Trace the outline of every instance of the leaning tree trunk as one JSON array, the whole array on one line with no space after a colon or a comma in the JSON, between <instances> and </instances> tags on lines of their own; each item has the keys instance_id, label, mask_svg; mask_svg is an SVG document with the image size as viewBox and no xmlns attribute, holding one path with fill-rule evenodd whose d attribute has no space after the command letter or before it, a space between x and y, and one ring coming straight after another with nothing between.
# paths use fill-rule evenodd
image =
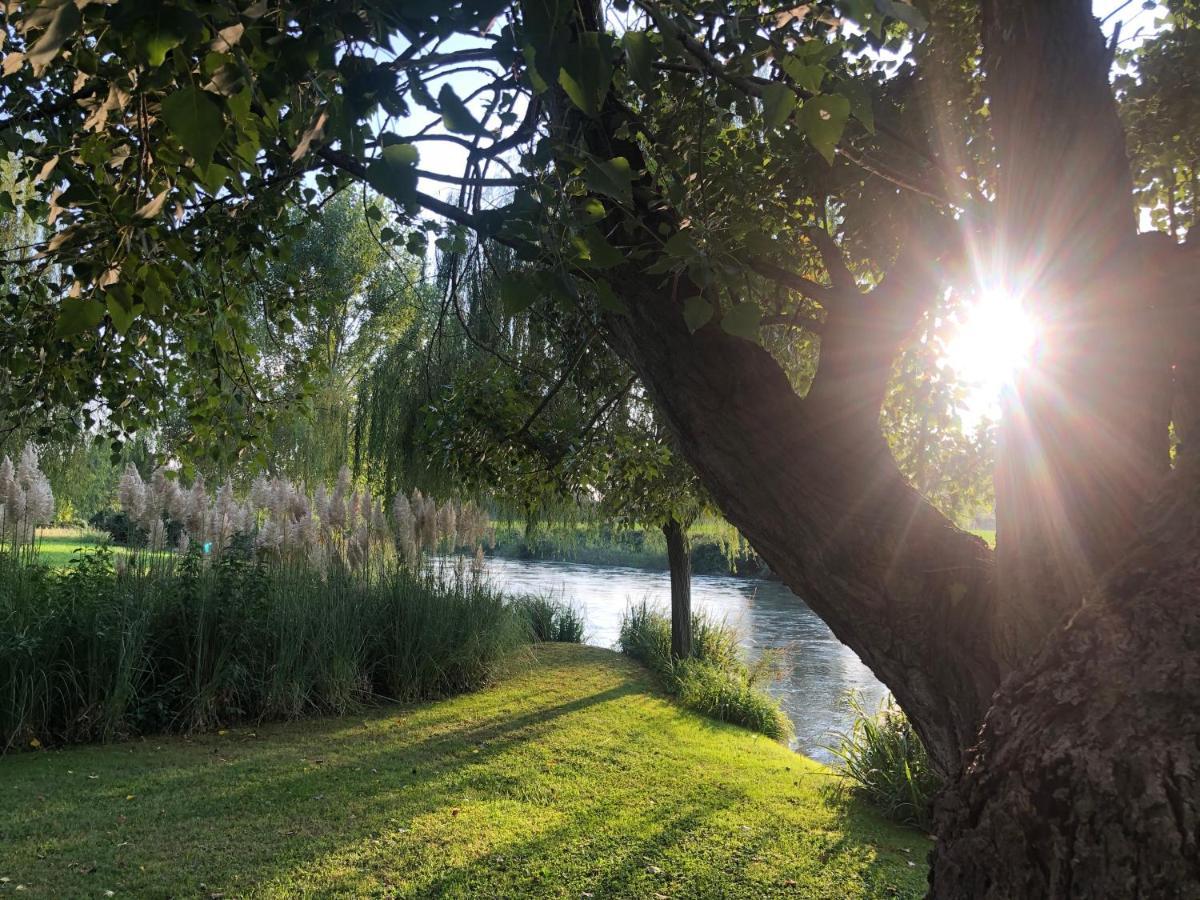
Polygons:
<instances>
[{"instance_id":1,"label":"leaning tree trunk","mask_svg":"<svg viewBox=\"0 0 1200 900\"><path fill-rule=\"evenodd\" d=\"M686 659L692 655L691 634L691 567L689 543L685 527L678 519L671 517L663 524L662 529L666 540L670 577L671 615L671 654L674 659Z\"/></svg>"}]
</instances>

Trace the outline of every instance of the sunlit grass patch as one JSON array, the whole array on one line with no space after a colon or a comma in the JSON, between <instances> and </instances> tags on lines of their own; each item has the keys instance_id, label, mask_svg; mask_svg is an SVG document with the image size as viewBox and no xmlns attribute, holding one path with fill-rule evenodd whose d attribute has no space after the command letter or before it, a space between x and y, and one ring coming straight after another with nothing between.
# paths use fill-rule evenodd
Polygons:
<instances>
[{"instance_id":1,"label":"sunlit grass patch","mask_svg":"<svg viewBox=\"0 0 1200 900\"><path fill-rule=\"evenodd\" d=\"M830 770L765 738L688 713L658 692L646 670L608 650L543 644L532 651L533 662L492 688L438 703L380 708L361 716L234 730L190 739L170 738L17 755L0 760L0 876L26 886L27 896L211 896L580 897L586 892L598 897L919 897L924 893L926 840L919 833L887 823L843 792L829 791Z\"/></svg>"}]
</instances>

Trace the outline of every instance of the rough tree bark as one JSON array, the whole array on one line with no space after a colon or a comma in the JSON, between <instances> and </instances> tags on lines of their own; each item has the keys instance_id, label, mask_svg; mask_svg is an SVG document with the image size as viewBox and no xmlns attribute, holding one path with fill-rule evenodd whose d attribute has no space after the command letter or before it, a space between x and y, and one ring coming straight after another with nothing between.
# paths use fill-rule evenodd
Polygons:
<instances>
[{"instance_id":1,"label":"rough tree bark","mask_svg":"<svg viewBox=\"0 0 1200 900\"><path fill-rule=\"evenodd\" d=\"M1165 473L1169 351L1160 336L1161 288L1136 237L1122 138L1107 80L1108 55L1087 0L984 0L986 59L1000 171L996 241L1013 276L1045 319L1047 350L1008 411L999 492L1000 564L981 542L958 530L906 485L878 429L880 402L897 345L937 286L933 252L916 244L877 288L864 296L845 286L829 294L818 371L809 395L800 399L767 351L709 325L690 335L679 311L689 285L659 286L631 266L612 275L631 312L609 319L612 342L635 368L716 503L770 565L893 690L951 784L941 802L931 894L937 898L1199 896L1197 762L1200 756L1200 609L1191 600L1200 585L1200 461L1184 460L1155 504ZM562 124L593 153L639 160L637 146L617 138L621 109L604 121ZM597 9L583 27L601 28Z\"/></svg>"},{"instance_id":2,"label":"rough tree bark","mask_svg":"<svg viewBox=\"0 0 1200 900\"><path fill-rule=\"evenodd\" d=\"M671 517L663 524L662 529L666 540L670 577L671 605L671 654L674 659L686 659L692 655L691 636L691 566L689 542L685 527L678 519Z\"/></svg>"},{"instance_id":3,"label":"rough tree bark","mask_svg":"<svg viewBox=\"0 0 1200 900\"><path fill-rule=\"evenodd\" d=\"M1087 0L988 0L982 4L984 60L998 163L996 267L1018 292L1043 329L1040 351L1006 404L997 481L997 564L999 597L1010 614L1003 623L1006 652L1015 664L1037 652L1044 636L1111 565L1133 536L1136 517L1168 465L1169 365L1155 325L1154 290L1141 263L1125 142L1108 79L1111 56Z\"/></svg>"}]
</instances>

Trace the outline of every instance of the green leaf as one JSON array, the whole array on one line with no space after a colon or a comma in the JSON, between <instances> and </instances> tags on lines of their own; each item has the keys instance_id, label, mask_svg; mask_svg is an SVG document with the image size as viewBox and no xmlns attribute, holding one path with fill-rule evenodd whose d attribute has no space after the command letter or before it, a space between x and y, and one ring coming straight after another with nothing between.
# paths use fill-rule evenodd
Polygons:
<instances>
[{"instance_id":1,"label":"green leaf","mask_svg":"<svg viewBox=\"0 0 1200 900\"><path fill-rule=\"evenodd\" d=\"M50 64L57 55L68 38L72 36L82 22L82 15L74 0L51 0L38 9L39 13L51 6L57 6L45 30L29 50L26 57L32 66L34 77L40 77L46 66Z\"/></svg>"},{"instance_id":2,"label":"green leaf","mask_svg":"<svg viewBox=\"0 0 1200 900\"><path fill-rule=\"evenodd\" d=\"M443 124L448 131L462 134L475 135L487 134L487 129L480 124L460 98L456 94L448 83L443 85L438 96L438 101L441 108Z\"/></svg>"},{"instance_id":3,"label":"green leaf","mask_svg":"<svg viewBox=\"0 0 1200 900\"><path fill-rule=\"evenodd\" d=\"M607 161L596 162L588 161L585 171L585 181L589 190L612 197L626 204L632 203L632 175L628 160L624 157L615 157Z\"/></svg>"},{"instance_id":4,"label":"green leaf","mask_svg":"<svg viewBox=\"0 0 1200 900\"><path fill-rule=\"evenodd\" d=\"M380 193L399 202L406 202L412 195L415 190L418 179L415 166L419 159L419 153L412 144L402 143L393 143L383 148L381 155L370 163L367 170L367 179L369 184ZM367 209L367 215L375 218L371 211L379 208L372 206Z\"/></svg>"},{"instance_id":5,"label":"green leaf","mask_svg":"<svg viewBox=\"0 0 1200 900\"><path fill-rule=\"evenodd\" d=\"M612 40L607 36L592 31L583 34L559 72L558 81L572 102L587 115L594 118L599 116L611 84L612 70L605 40Z\"/></svg>"},{"instance_id":6,"label":"green leaf","mask_svg":"<svg viewBox=\"0 0 1200 900\"><path fill-rule=\"evenodd\" d=\"M786 121L796 105L796 97L794 91L786 85L778 83L771 83L763 87L762 91L763 111L764 119L768 127L772 128L781 126Z\"/></svg>"},{"instance_id":7,"label":"green leaf","mask_svg":"<svg viewBox=\"0 0 1200 900\"><path fill-rule=\"evenodd\" d=\"M897 19L903 22L916 32L923 32L928 26L928 22L923 14L909 3L901 0L875 0L876 8L882 13Z\"/></svg>"},{"instance_id":8,"label":"green leaf","mask_svg":"<svg viewBox=\"0 0 1200 900\"><path fill-rule=\"evenodd\" d=\"M762 317L762 311L757 305L751 302L743 302L732 307L721 319L721 326L723 330L732 335L752 340L758 340L758 331Z\"/></svg>"},{"instance_id":9,"label":"green leaf","mask_svg":"<svg viewBox=\"0 0 1200 900\"><path fill-rule=\"evenodd\" d=\"M419 152L416 146L410 143L391 143L384 147L381 154L384 161L391 167L415 167L419 161Z\"/></svg>"},{"instance_id":10,"label":"green leaf","mask_svg":"<svg viewBox=\"0 0 1200 900\"><path fill-rule=\"evenodd\" d=\"M224 125L221 109L208 93L193 86L189 86L175 92L162 101L161 117L200 168L207 168L222 136Z\"/></svg>"},{"instance_id":11,"label":"green leaf","mask_svg":"<svg viewBox=\"0 0 1200 900\"><path fill-rule=\"evenodd\" d=\"M683 308L683 317L690 332L694 333L710 321L714 313L714 307L710 302L700 295L685 298Z\"/></svg>"},{"instance_id":12,"label":"green leaf","mask_svg":"<svg viewBox=\"0 0 1200 900\"><path fill-rule=\"evenodd\" d=\"M582 236L588 252L591 268L606 268L617 265L625 261L624 255L609 243L603 234L595 226L585 230Z\"/></svg>"},{"instance_id":13,"label":"green leaf","mask_svg":"<svg viewBox=\"0 0 1200 900\"><path fill-rule=\"evenodd\" d=\"M872 102L869 92L861 83L854 81L844 81L839 86L839 92L847 98L850 104L850 112L866 129L871 134L875 134L875 125Z\"/></svg>"},{"instance_id":14,"label":"green leaf","mask_svg":"<svg viewBox=\"0 0 1200 900\"><path fill-rule=\"evenodd\" d=\"M536 50L533 45L528 42L522 45L522 53L526 62L526 67L524 71L535 94L540 94L547 90L549 86L538 70L536 63Z\"/></svg>"},{"instance_id":15,"label":"green leaf","mask_svg":"<svg viewBox=\"0 0 1200 900\"><path fill-rule=\"evenodd\" d=\"M819 91L824 76L826 71L824 66L819 64L813 65L806 64L794 57L785 57L781 62L781 67L793 80L801 88L811 93L815 93Z\"/></svg>"},{"instance_id":16,"label":"green leaf","mask_svg":"<svg viewBox=\"0 0 1200 900\"><path fill-rule=\"evenodd\" d=\"M845 97L834 94L827 94L807 100L803 105L800 112L801 123L811 144L832 165L837 144L843 133L850 110L850 103Z\"/></svg>"},{"instance_id":17,"label":"green leaf","mask_svg":"<svg viewBox=\"0 0 1200 900\"><path fill-rule=\"evenodd\" d=\"M173 48L180 45L183 40L183 35L176 32L169 27L165 27L155 30L149 30L143 35L141 48L145 54L150 67L159 67L165 60L166 54Z\"/></svg>"},{"instance_id":18,"label":"green leaf","mask_svg":"<svg viewBox=\"0 0 1200 900\"><path fill-rule=\"evenodd\" d=\"M131 309L127 309L116 296L108 296L107 301L107 309L114 326L119 334L126 334L137 314Z\"/></svg>"},{"instance_id":19,"label":"green leaf","mask_svg":"<svg viewBox=\"0 0 1200 900\"><path fill-rule=\"evenodd\" d=\"M653 52L653 47L646 32L638 31L627 31L623 37L623 42L629 75L637 85L645 90L649 90L653 85L654 78L651 64Z\"/></svg>"},{"instance_id":20,"label":"green leaf","mask_svg":"<svg viewBox=\"0 0 1200 900\"><path fill-rule=\"evenodd\" d=\"M510 273L501 277L499 286L502 309L506 315L511 316L517 315L532 305L537 296L532 280Z\"/></svg>"},{"instance_id":21,"label":"green leaf","mask_svg":"<svg viewBox=\"0 0 1200 900\"><path fill-rule=\"evenodd\" d=\"M606 311L621 314L628 314L628 307L622 299L616 296L610 284L602 280L595 283L595 289L599 306Z\"/></svg>"},{"instance_id":22,"label":"green leaf","mask_svg":"<svg viewBox=\"0 0 1200 900\"><path fill-rule=\"evenodd\" d=\"M698 251L690 230L685 229L677 232L664 243L664 251L671 256L683 259L687 259L696 255Z\"/></svg>"},{"instance_id":23,"label":"green leaf","mask_svg":"<svg viewBox=\"0 0 1200 900\"><path fill-rule=\"evenodd\" d=\"M577 217L583 224L593 224L603 219L606 213L603 203L594 197L587 197L580 205L577 211Z\"/></svg>"},{"instance_id":24,"label":"green leaf","mask_svg":"<svg viewBox=\"0 0 1200 900\"><path fill-rule=\"evenodd\" d=\"M81 333L96 328L103 319L105 310L104 306L96 300L68 299L62 303L55 328L55 335L61 337L66 337Z\"/></svg>"}]
</instances>

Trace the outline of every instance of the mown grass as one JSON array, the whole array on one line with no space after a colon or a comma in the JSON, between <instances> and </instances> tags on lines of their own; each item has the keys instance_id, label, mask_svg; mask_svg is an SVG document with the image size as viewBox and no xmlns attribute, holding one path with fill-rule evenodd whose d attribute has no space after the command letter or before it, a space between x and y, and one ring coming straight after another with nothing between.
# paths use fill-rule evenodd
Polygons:
<instances>
[{"instance_id":1,"label":"mown grass","mask_svg":"<svg viewBox=\"0 0 1200 900\"><path fill-rule=\"evenodd\" d=\"M108 535L89 529L61 527L39 529L37 535L36 550L39 561L54 569L62 568L68 565L79 549L91 548L103 543L108 543ZM128 554L128 550L122 547L112 546L114 554Z\"/></svg>"},{"instance_id":2,"label":"mown grass","mask_svg":"<svg viewBox=\"0 0 1200 900\"><path fill-rule=\"evenodd\" d=\"M665 699L644 669L610 651L569 645L541 645L530 651L531 664L492 688L437 703L376 709L364 716L232 730L191 739L167 738L0 758L0 867L0 892L24 885L28 897L140 896L267 897L323 896L386 897L807 898L918 897L924 893L927 841L920 833L887 823L866 806L833 789L831 771L763 737L697 717Z\"/></svg>"}]
</instances>

